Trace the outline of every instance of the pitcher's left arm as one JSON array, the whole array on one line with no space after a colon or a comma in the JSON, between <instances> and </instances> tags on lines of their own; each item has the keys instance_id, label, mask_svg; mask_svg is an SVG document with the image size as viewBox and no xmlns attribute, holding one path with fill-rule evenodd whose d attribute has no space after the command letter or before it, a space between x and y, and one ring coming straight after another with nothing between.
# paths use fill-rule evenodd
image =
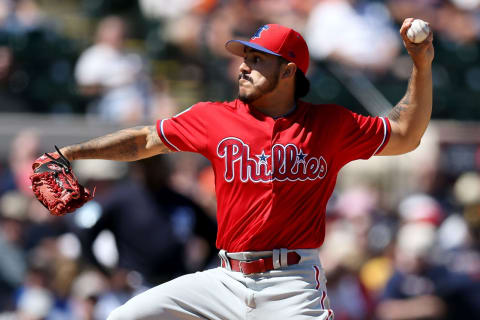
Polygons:
<instances>
[{"instance_id":1,"label":"pitcher's left arm","mask_svg":"<svg viewBox=\"0 0 480 320\"><path fill-rule=\"evenodd\" d=\"M416 44L410 41L407 36L407 32L414 19L409 18L404 20L400 33L406 48L413 62L413 68L405 96L400 101L392 110L388 116L391 126L391 133L389 141L383 150L376 155L394 155L407 153L415 149L420 143L422 137L428 125L431 116L433 96L432 81L432 69L431 67L434 56L433 39L432 31L427 38L421 43Z\"/></svg>"}]
</instances>

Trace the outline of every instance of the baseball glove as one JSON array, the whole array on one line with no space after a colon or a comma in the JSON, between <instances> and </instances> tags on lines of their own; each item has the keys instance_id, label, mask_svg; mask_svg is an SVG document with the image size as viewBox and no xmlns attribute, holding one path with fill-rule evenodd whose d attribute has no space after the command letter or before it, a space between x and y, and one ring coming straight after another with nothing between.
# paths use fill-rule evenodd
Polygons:
<instances>
[{"instance_id":1,"label":"baseball glove","mask_svg":"<svg viewBox=\"0 0 480 320\"><path fill-rule=\"evenodd\" d=\"M46 153L35 161L32 165L33 173L30 177L32 184L32 190L38 200L55 216L61 216L74 211L90 200L94 197L94 193L80 185L72 170L71 165L67 158L61 153L59 149L55 146L57 153L52 155Z\"/></svg>"}]
</instances>

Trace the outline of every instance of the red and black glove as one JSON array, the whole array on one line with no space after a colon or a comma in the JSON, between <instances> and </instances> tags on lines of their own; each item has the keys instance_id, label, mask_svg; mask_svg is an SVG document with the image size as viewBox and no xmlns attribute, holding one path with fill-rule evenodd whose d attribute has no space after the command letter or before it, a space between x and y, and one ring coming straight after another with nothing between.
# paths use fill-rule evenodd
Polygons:
<instances>
[{"instance_id":1,"label":"red and black glove","mask_svg":"<svg viewBox=\"0 0 480 320\"><path fill-rule=\"evenodd\" d=\"M52 155L46 153L35 161L32 166L33 173L30 177L32 184L32 190L38 200L55 216L61 216L74 211L90 200L94 198L94 193L80 185L72 170L71 165L67 158L63 156L59 149L55 146L57 153Z\"/></svg>"}]
</instances>

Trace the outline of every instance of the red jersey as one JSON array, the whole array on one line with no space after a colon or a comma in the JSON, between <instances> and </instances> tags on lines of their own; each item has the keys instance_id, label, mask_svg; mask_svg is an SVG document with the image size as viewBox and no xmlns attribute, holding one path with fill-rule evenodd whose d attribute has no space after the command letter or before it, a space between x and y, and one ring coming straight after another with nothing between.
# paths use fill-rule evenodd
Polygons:
<instances>
[{"instance_id":1,"label":"red jersey","mask_svg":"<svg viewBox=\"0 0 480 320\"><path fill-rule=\"evenodd\" d=\"M230 102L202 102L171 118L157 121L157 131L164 144L174 151L187 151L200 153L211 161L215 174L215 183L217 198L217 218L218 224L217 247L231 252L272 250L278 248L299 249L316 248L322 245L325 233L325 214L327 202L333 191L339 170L351 160L366 159L381 151L388 141L390 134L390 124L387 118L361 116L337 105L315 105L299 101L294 111L283 117L274 119L239 101Z\"/></svg>"}]
</instances>

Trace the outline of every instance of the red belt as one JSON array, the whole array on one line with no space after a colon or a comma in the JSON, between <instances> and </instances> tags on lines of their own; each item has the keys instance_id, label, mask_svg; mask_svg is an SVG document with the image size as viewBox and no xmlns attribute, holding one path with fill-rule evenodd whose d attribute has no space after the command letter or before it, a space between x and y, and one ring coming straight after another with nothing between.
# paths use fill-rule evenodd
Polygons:
<instances>
[{"instance_id":1,"label":"red belt","mask_svg":"<svg viewBox=\"0 0 480 320\"><path fill-rule=\"evenodd\" d=\"M273 261L273 257L260 258L256 260L246 261L237 260L227 257L231 267L231 271L241 272L244 274L263 273L274 269ZM301 258L299 254L295 252L287 252L287 265L293 265L298 264ZM226 268L225 261L221 258L221 266Z\"/></svg>"}]
</instances>

